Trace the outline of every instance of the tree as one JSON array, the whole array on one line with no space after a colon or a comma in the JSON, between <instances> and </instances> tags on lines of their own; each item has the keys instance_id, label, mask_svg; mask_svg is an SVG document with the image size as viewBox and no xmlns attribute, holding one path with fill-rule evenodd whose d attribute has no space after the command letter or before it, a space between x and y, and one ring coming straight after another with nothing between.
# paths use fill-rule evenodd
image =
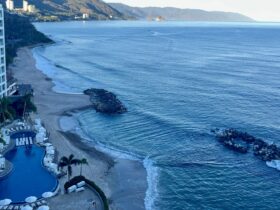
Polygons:
<instances>
[{"instance_id":1,"label":"tree","mask_svg":"<svg viewBox=\"0 0 280 210\"><path fill-rule=\"evenodd\" d=\"M32 99L33 95L31 94L27 94L23 96L21 100L22 101L24 105L23 108L22 117L24 117L26 111L28 112L33 111L31 112L36 112L37 110L36 106L33 104Z\"/></svg>"},{"instance_id":2,"label":"tree","mask_svg":"<svg viewBox=\"0 0 280 210\"><path fill-rule=\"evenodd\" d=\"M1 122L5 122L8 119L13 119L15 115L15 112L11 106L11 102L10 101L7 97L4 97L0 99L0 118Z\"/></svg>"},{"instance_id":3,"label":"tree","mask_svg":"<svg viewBox=\"0 0 280 210\"><path fill-rule=\"evenodd\" d=\"M83 158L79 160L80 168L80 175L82 175L82 169L83 165L88 165L88 163L87 159Z\"/></svg>"},{"instance_id":4,"label":"tree","mask_svg":"<svg viewBox=\"0 0 280 210\"><path fill-rule=\"evenodd\" d=\"M73 154L72 153L69 157L63 156L60 160L58 166L58 168L64 169L62 168L67 167L68 180L69 182L71 175L72 177L72 165L76 165L80 163L80 160L79 159L75 159Z\"/></svg>"},{"instance_id":5,"label":"tree","mask_svg":"<svg viewBox=\"0 0 280 210\"><path fill-rule=\"evenodd\" d=\"M2 136L0 136L0 143L4 144L5 146L6 144L6 143L4 139L3 140Z\"/></svg>"}]
</instances>

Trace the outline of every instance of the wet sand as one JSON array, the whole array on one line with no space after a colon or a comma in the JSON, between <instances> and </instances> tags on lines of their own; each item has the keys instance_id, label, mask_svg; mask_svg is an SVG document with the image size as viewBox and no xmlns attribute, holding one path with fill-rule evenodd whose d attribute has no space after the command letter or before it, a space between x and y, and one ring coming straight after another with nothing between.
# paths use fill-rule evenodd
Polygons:
<instances>
[{"instance_id":1,"label":"wet sand","mask_svg":"<svg viewBox=\"0 0 280 210\"><path fill-rule=\"evenodd\" d=\"M46 128L50 133L50 140L57 149L59 157L74 154L76 158L85 158L89 161L89 166L85 166L83 170L83 175L97 183L108 197L111 209L120 210L137 210L145 209L144 204L145 193L147 189L147 173L141 162L130 160L121 159L99 151L92 145L87 144L80 136L72 132L71 128L62 130L60 123L61 116L71 116L71 112L91 108L91 105L88 96L76 94L63 94L54 92L52 89L54 85L51 79L49 78L36 68L36 62L32 55L32 50L28 48L23 48L18 51L18 54L10 68L14 76L18 80L18 84L23 83L28 83L33 86L35 95L34 100L38 110L38 114L34 114L31 118L41 118ZM73 175L79 175L79 167L74 167ZM60 183L64 183L65 179L64 177ZM57 209L61 209L58 205Z\"/></svg>"}]
</instances>

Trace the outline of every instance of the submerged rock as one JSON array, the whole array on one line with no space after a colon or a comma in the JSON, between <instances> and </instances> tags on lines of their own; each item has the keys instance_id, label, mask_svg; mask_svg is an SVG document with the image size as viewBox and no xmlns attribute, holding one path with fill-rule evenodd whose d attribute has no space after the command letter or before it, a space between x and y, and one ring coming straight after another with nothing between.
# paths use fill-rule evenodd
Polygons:
<instances>
[{"instance_id":1,"label":"submerged rock","mask_svg":"<svg viewBox=\"0 0 280 210\"><path fill-rule=\"evenodd\" d=\"M216 130L211 130L216 136L217 139L226 147L232 150L236 151L240 153L247 153L249 148L249 143L253 142L254 137L246 133L240 132L236 130L232 129L221 130L219 129L214 129Z\"/></svg>"},{"instance_id":2,"label":"submerged rock","mask_svg":"<svg viewBox=\"0 0 280 210\"><path fill-rule=\"evenodd\" d=\"M125 106L122 103L116 96L115 94L103 89L98 89L92 88L84 91L84 94L89 95L94 108L97 112L105 113L110 114L121 114L127 112L127 110Z\"/></svg>"},{"instance_id":3,"label":"submerged rock","mask_svg":"<svg viewBox=\"0 0 280 210\"><path fill-rule=\"evenodd\" d=\"M210 131L215 134L217 139L226 147L232 150L242 153L247 153L251 145L255 156L259 158L264 161L271 167L276 166L273 168L277 168L279 171L280 169L280 149L277 145L273 144L269 144L263 140L261 139L256 138L253 136L247 133L242 132L232 129L228 129L222 130L218 129L214 129Z\"/></svg>"}]
</instances>

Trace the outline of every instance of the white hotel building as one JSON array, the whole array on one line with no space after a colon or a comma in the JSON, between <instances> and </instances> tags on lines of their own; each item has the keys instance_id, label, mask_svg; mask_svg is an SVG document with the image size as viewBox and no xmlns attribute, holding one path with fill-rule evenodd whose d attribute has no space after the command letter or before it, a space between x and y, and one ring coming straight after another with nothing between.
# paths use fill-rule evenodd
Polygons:
<instances>
[{"instance_id":1,"label":"white hotel building","mask_svg":"<svg viewBox=\"0 0 280 210\"><path fill-rule=\"evenodd\" d=\"M7 85L6 70L6 66L5 49L5 40L4 23L4 13L3 8L1 3L0 5L0 98L7 95Z\"/></svg>"}]
</instances>

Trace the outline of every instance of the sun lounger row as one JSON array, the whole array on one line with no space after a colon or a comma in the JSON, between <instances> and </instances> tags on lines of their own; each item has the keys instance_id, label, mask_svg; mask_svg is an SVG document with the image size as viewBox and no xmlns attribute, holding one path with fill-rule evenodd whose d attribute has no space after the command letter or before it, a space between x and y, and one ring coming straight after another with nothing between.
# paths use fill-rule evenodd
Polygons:
<instances>
[{"instance_id":1,"label":"sun lounger row","mask_svg":"<svg viewBox=\"0 0 280 210\"><path fill-rule=\"evenodd\" d=\"M9 129L7 129L7 133L8 135L15 132L23 130L31 130L32 128L33 127L27 125L25 126L21 126L13 127Z\"/></svg>"},{"instance_id":2,"label":"sun lounger row","mask_svg":"<svg viewBox=\"0 0 280 210\"><path fill-rule=\"evenodd\" d=\"M85 188L83 187L78 187L75 185L72 186L67 189L68 194L69 193L76 192L80 192L85 190Z\"/></svg>"},{"instance_id":3,"label":"sun lounger row","mask_svg":"<svg viewBox=\"0 0 280 210\"><path fill-rule=\"evenodd\" d=\"M33 140L32 137L26 137L22 138L17 138L16 141L16 146L33 145L31 144L33 144Z\"/></svg>"},{"instance_id":4,"label":"sun lounger row","mask_svg":"<svg viewBox=\"0 0 280 210\"><path fill-rule=\"evenodd\" d=\"M86 182L85 184L85 181L82 181L80 182L75 185L70 186L67 190L68 193L76 192L80 192L85 190L84 185L85 187Z\"/></svg>"},{"instance_id":5,"label":"sun lounger row","mask_svg":"<svg viewBox=\"0 0 280 210\"><path fill-rule=\"evenodd\" d=\"M14 204L5 206L0 206L0 210L19 210L23 208L24 206L28 205L32 207L33 209L37 209L40 206L45 205L48 203L44 200L40 200L33 203L29 204L15 205L17 204L13 205Z\"/></svg>"}]
</instances>

